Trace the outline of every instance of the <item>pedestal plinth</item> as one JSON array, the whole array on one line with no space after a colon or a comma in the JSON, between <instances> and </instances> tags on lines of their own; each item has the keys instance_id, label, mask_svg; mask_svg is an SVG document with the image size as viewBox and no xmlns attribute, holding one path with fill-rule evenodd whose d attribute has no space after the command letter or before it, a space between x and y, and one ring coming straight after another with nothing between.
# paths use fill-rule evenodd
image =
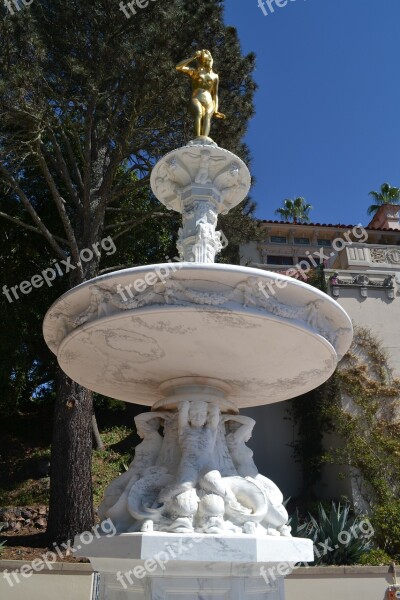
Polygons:
<instances>
[{"instance_id":1,"label":"pedestal plinth","mask_svg":"<svg viewBox=\"0 0 400 600\"><path fill-rule=\"evenodd\" d=\"M284 577L290 574L297 562L313 561L312 541L305 539L244 536L236 535L187 535L154 533L138 534L133 533L97 539L76 554L80 556L89 556L93 569L100 573L100 600L284 600ZM74 546L79 547L79 535Z\"/></svg>"}]
</instances>

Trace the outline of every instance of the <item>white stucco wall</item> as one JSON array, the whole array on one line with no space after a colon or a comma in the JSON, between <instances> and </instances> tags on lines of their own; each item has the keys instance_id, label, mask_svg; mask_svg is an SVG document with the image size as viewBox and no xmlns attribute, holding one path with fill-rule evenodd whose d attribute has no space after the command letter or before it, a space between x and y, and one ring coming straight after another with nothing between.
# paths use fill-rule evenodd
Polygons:
<instances>
[{"instance_id":1,"label":"white stucco wall","mask_svg":"<svg viewBox=\"0 0 400 600\"><path fill-rule=\"evenodd\" d=\"M355 324L367 327L382 341L382 345L387 351L389 355L389 362L395 376L400 378L400 297L396 294L394 299L390 300L384 291L378 290L368 290L368 297L364 299L360 295L359 290L354 288L346 289L340 288L340 297L335 299L348 313Z\"/></svg>"},{"instance_id":2,"label":"white stucco wall","mask_svg":"<svg viewBox=\"0 0 400 600\"><path fill-rule=\"evenodd\" d=\"M242 413L256 420L256 424L254 428L252 437L248 444L254 452L254 458L258 471L275 482L282 491L284 497L295 496L299 494L301 483L301 469L292 456L293 451L290 445L295 436L295 426L288 418L289 403L285 401L274 404L241 410Z\"/></svg>"}]
</instances>

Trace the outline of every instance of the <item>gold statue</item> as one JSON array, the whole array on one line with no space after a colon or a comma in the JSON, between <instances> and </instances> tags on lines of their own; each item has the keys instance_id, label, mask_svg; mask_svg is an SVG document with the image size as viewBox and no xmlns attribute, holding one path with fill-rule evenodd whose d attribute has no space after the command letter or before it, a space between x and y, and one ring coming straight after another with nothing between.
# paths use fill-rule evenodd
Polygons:
<instances>
[{"instance_id":1,"label":"gold statue","mask_svg":"<svg viewBox=\"0 0 400 600\"><path fill-rule=\"evenodd\" d=\"M225 115L218 111L218 94L219 76L212 71L213 59L210 50L198 50L191 58L181 61L175 68L192 79L192 96L189 109L195 120L195 136L209 136L212 116L225 120ZM198 63L197 69L187 66L196 59Z\"/></svg>"}]
</instances>

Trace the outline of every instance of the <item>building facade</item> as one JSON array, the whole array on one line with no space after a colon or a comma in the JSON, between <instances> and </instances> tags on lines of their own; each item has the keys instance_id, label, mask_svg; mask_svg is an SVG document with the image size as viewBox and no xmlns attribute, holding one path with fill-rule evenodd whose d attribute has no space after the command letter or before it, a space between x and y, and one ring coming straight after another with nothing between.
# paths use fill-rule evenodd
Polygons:
<instances>
[{"instance_id":1,"label":"building facade","mask_svg":"<svg viewBox=\"0 0 400 600\"><path fill-rule=\"evenodd\" d=\"M367 327L374 333L388 353L391 370L395 377L400 377L400 240L399 206L381 206L368 226L322 224L316 223L300 224L277 221L262 221L261 226L262 233L259 240L250 242L240 247L241 264L265 270L279 272L306 282L312 269L323 263L328 293L346 310L355 325ZM292 444L296 436L296 427L288 418L289 403L283 402L259 408L247 410L247 414L258 420L252 443L259 469L280 486L285 496L297 496L301 487L301 473L293 458ZM333 497L343 495L355 497L351 479L344 480L339 477L339 469L330 467L325 474L320 492L321 497Z\"/></svg>"}]
</instances>

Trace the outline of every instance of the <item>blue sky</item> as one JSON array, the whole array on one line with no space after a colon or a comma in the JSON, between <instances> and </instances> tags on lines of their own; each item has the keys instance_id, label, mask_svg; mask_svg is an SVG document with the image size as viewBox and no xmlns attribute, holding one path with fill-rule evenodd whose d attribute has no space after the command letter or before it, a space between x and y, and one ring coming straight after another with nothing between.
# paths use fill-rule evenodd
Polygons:
<instances>
[{"instance_id":1,"label":"blue sky","mask_svg":"<svg viewBox=\"0 0 400 600\"><path fill-rule=\"evenodd\" d=\"M304 196L314 207L310 215L313 222L356 224L369 222L366 209L371 202L368 193L386 181L393 186L400 186L400 0L288 0L286 7L275 7L274 13L264 16L256 0L225 0L225 22L237 28L244 52L254 51L257 56L256 80L259 87L256 97L256 115L250 124L246 140L253 156L251 170L257 181L251 194L258 205L257 216L266 219L277 218L273 212L288 197ZM223 79L223 65L218 68Z\"/></svg>"}]
</instances>

